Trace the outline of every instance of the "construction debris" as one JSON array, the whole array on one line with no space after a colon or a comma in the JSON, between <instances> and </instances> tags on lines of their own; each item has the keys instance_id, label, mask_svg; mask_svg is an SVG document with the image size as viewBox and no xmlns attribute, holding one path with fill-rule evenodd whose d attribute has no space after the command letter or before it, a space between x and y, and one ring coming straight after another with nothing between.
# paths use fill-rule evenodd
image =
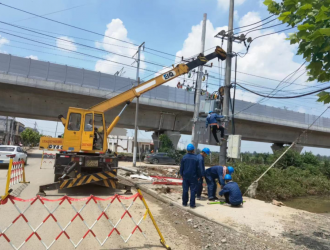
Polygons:
<instances>
[{"instance_id":1,"label":"construction debris","mask_svg":"<svg viewBox=\"0 0 330 250\"><path fill-rule=\"evenodd\" d=\"M157 181L154 181L153 184L156 185L182 185L182 179L169 177L157 176L150 176L153 178L157 179Z\"/></svg>"},{"instance_id":2,"label":"construction debris","mask_svg":"<svg viewBox=\"0 0 330 250\"><path fill-rule=\"evenodd\" d=\"M152 177L143 175L144 174L138 174L140 175L136 174L133 174L135 175L130 175L130 178L133 179L137 178L138 179L148 180L152 181L154 179Z\"/></svg>"}]
</instances>

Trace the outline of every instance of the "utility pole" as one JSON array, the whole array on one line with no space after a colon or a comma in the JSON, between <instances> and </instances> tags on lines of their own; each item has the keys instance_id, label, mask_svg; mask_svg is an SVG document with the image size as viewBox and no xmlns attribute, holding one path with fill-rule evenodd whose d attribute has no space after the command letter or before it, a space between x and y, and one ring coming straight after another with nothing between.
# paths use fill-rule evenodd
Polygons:
<instances>
[{"instance_id":1,"label":"utility pole","mask_svg":"<svg viewBox=\"0 0 330 250\"><path fill-rule=\"evenodd\" d=\"M8 116L6 116L6 133L5 140L4 144L7 145L8 145L8 136L9 138L8 131Z\"/></svg>"},{"instance_id":2,"label":"utility pole","mask_svg":"<svg viewBox=\"0 0 330 250\"><path fill-rule=\"evenodd\" d=\"M11 126L10 139L10 145L13 145L13 141L12 143L13 139L13 135L14 125L15 117L14 117L11 122Z\"/></svg>"},{"instance_id":3,"label":"utility pole","mask_svg":"<svg viewBox=\"0 0 330 250\"><path fill-rule=\"evenodd\" d=\"M139 102L139 97L137 97L136 100L136 105L135 122L134 140L133 157L133 167L136 167L136 163L137 145L138 127L138 120ZM140 62L140 55L142 47L144 50L144 46L145 42L144 42L138 47L137 56L138 54L137 63L137 70L136 77L137 83L139 86L140 82L139 74ZM134 54L133 58L135 56Z\"/></svg>"},{"instance_id":4,"label":"utility pole","mask_svg":"<svg viewBox=\"0 0 330 250\"><path fill-rule=\"evenodd\" d=\"M58 122L57 122L55 134L55 139L56 137L58 125Z\"/></svg>"},{"instance_id":5,"label":"utility pole","mask_svg":"<svg viewBox=\"0 0 330 250\"><path fill-rule=\"evenodd\" d=\"M192 132L192 136L191 141L195 148L196 151L198 147L198 130L196 127L199 116L200 101L201 91L201 86L203 75L203 66L199 66L197 77L196 88L196 94L194 112L193 121ZM201 41L201 53L204 54L205 44L206 27L207 15L208 14L204 13L203 20L202 32Z\"/></svg>"},{"instance_id":6,"label":"utility pole","mask_svg":"<svg viewBox=\"0 0 330 250\"><path fill-rule=\"evenodd\" d=\"M228 31L227 53L226 65L225 76L224 96L223 107L223 115L228 119L229 111L230 94L231 76L232 54L233 33L233 29L234 7L234 0L230 0L229 16ZM227 141L222 141L222 143L220 147L219 164L223 166L224 165L226 165L227 143ZM228 121L226 121L224 125L228 126Z\"/></svg>"}]
</instances>

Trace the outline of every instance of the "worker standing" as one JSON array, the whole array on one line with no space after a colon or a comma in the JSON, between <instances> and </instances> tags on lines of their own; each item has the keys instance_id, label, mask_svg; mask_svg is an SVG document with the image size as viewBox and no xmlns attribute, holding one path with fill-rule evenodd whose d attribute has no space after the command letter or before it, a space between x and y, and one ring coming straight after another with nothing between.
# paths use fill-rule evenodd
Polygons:
<instances>
[{"instance_id":1,"label":"worker standing","mask_svg":"<svg viewBox=\"0 0 330 250\"><path fill-rule=\"evenodd\" d=\"M204 148L202 151L197 157L199 161L199 165L202 177L199 179L197 189L197 200L201 200L201 195L203 188L203 178L205 178L205 169L204 158L211 153L209 148Z\"/></svg>"},{"instance_id":2,"label":"worker standing","mask_svg":"<svg viewBox=\"0 0 330 250\"><path fill-rule=\"evenodd\" d=\"M187 154L182 157L180 168L180 175L182 176L183 180L182 185L183 189L182 200L182 205L186 207L188 202L189 196L188 192L190 188L190 206L191 208L195 208L195 197L197 186L199 180L202 176L199 166L199 162L197 157L194 153L194 145L192 144L188 144L187 149Z\"/></svg>"},{"instance_id":3,"label":"worker standing","mask_svg":"<svg viewBox=\"0 0 330 250\"><path fill-rule=\"evenodd\" d=\"M225 131L224 127L219 125L217 121L217 119L225 118L224 117L224 116L216 114L215 112L211 111L210 110L209 114L206 119L206 129L209 125L210 126L213 136L215 139L218 145L221 145L217 136L217 131L219 131L220 129L221 135L221 140L225 140L224 135L224 131Z\"/></svg>"},{"instance_id":4,"label":"worker standing","mask_svg":"<svg viewBox=\"0 0 330 250\"><path fill-rule=\"evenodd\" d=\"M225 196L225 199L226 203L231 205L232 206L239 206L243 203L242 194L240 189L237 183L232 181L232 178L230 174L227 174L225 177L225 183L226 183L224 187L219 193L220 196Z\"/></svg>"},{"instance_id":5,"label":"worker standing","mask_svg":"<svg viewBox=\"0 0 330 250\"><path fill-rule=\"evenodd\" d=\"M230 174L230 175L234 172L234 168L230 166L226 167L227 166L213 166L205 171L205 178L207 183L208 189L208 198L211 202L212 201L216 200L216 193L217 185L215 180L218 179L221 186L221 188L223 188L225 184L225 183L224 179L226 174Z\"/></svg>"}]
</instances>

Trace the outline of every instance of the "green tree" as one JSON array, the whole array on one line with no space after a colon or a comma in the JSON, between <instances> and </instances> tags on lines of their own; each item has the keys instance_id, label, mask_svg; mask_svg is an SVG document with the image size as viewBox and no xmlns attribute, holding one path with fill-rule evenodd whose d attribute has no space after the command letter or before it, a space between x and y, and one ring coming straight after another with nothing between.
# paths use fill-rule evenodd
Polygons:
<instances>
[{"instance_id":1,"label":"green tree","mask_svg":"<svg viewBox=\"0 0 330 250\"><path fill-rule=\"evenodd\" d=\"M35 144L39 143L40 139L41 135L42 136L39 132L32 130L34 129L27 128L21 133L21 137L24 143L24 145L33 144Z\"/></svg>"},{"instance_id":2,"label":"green tree","mask_svg":"<svg viewBox=\"0 0 330 250\"><path fill-rule=\"evenodd\" d=\"M283 169L285 169L291 166L301 168L303 164L303 160L301 155L297 152L296 151L291 149L276 163L275 167ZM271 162L273 162L285 151L287 147L284 148L276 151L275 154L272 155L271 160L272 158Z\"/></svg>"},{"instance_id":3,"label":"green tree","mask_svg":"<svg viewBox=\"0 0 330 250\"><path fill-rule=\"evenodd\" d=\"M297 27L298 31L289 35L290 44L298 44L298 48L297 55L302 55L307 64L307 71L309 76L308 80L311 81L325 82L330 81L330 10L330 0L284 0L280 3L273 0L265 0L264 3L268 7L268 11L273 14L279 15L278 19L292 27ZM318 101L326 103L330 102L330 92L322 92L318 94L319 98Z\"/></svg>"},{"instance_id":4,"label":"green tree","mask_svg":"<svg viewBox=\"0 0 330 250\"><path fill-rule=\"evenodd\" d=\"M313 152L306 152L302 155L302 159L304 163L309 164L316 166L319 166L320 162L316 156L311 153Z\"/></svg>"},{"instance_id":5,"label":"green tree","mask_svg":"<svg viewBox=\"0 0 330 250\"><path fill-rule=\"evenodd\" d=\"M166 152L173 151L174 149L173 143L172 142L168 136L164 134L163 134L159 136L160 144L159 152Z\"/></svg>"},{"instance_id":6,"label":"green tree","mask_svg":"<svg viewBox=\"0 0 330 250\"><path fill-rule=\"evenodd\" d=\"M325 160L324 165L322 171L325 176L327 176L328 179L330 179L330 162L329 160Z\"/></svg>"}]
</instances>

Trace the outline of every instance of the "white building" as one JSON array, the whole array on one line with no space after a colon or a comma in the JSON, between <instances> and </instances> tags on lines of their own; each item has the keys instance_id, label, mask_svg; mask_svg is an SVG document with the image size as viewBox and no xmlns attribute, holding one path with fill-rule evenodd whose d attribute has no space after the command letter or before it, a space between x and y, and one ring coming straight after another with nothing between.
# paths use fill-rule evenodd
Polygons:
<instances>
[{"instance_id":1,"label":"white building","mask_svg":"<svg viewBox=\"0 0 330 250\"><path fill-rule=\"evenodd\" d=\"M127 130L122 128L114 128L110 135L108 137L108 148L114 152L123 153L133 153L134 143L134 137L131 137L127 136ZM144 153L153 150L153 141L150 137L150 139L146 139L138 138L138 152Z\"/></svg>"}]
</instances>

